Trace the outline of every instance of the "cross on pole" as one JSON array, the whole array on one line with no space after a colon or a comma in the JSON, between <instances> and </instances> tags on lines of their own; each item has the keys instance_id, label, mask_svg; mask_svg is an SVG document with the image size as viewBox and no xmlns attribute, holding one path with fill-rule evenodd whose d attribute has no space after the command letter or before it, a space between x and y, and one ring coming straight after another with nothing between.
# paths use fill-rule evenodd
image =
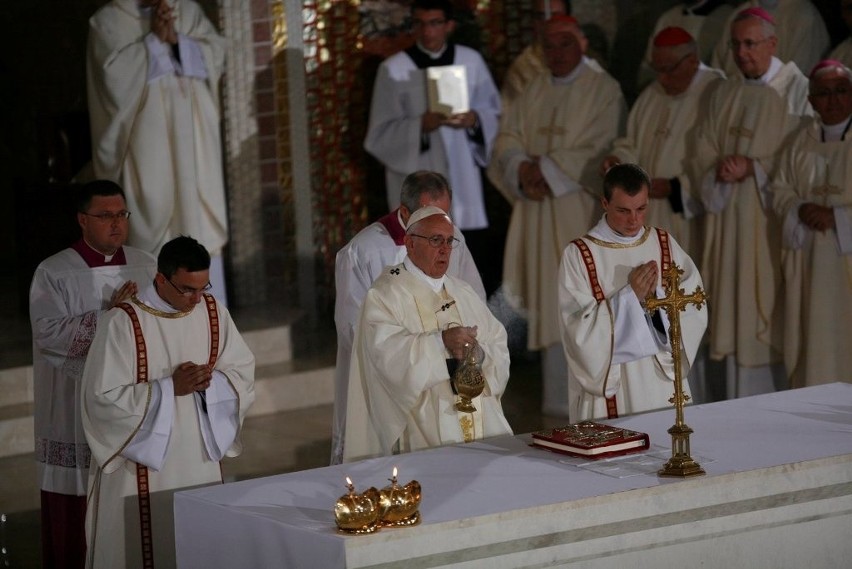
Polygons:
<instances>
[{"instance_id":1,"label":"cross on pole","mask_svg":"<svg viewBox=\"0 0 852 569\"><path fill-rule=\"evenodd\" d=\"M662 274L663 286L666 293L663 298L649 298L644 301L646 311L652 313L659 308L665 310L669 320L669 337L675 369L674 396L668 401L676 407L676 422L668 431L672 436L672 457L658 474L662 476L674 476L685 477L705 474L704 470L690 457L689 437L693 430L685 424L683 406L689 398L683 391L683 383L681 359L682 338L679 313L685 310L688 305L694 304L698 310L706 303L707 296L704 290L699 286L688 296L680 286L680 277L684 271L673 262L668 269Z\"/></svg>"}]
</instances>

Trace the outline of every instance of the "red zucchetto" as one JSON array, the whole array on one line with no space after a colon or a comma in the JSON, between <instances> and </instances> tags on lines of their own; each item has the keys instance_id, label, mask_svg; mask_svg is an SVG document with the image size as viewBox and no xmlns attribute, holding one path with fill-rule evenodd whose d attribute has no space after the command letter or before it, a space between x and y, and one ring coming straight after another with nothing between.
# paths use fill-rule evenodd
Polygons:
<instances>
[{"instance_id":1,"label":"red zucchetto","mask_svg":"<svg viewBox=\"0 0 852 569\"><path fill-rule=\"evenodd\" d=\"M669 47L683 45L694 41L694 39L687 31L680 27L666 27L656 34L653 41L653 47Z\"/></svg>"},{"instance_id":2,"label":"red zucchetto","mask_svg":"<svg viewBox=\"0 0 852 569\"><path fill-rule=\"evenodd\" d=\"M737 18L748 15L749 16L753 16L761 19L775 26L776 22L774 16L769 12L763 8L759 7L751 7L746 9L742 10L738 13Z\"/></svg>"}]
</instances>

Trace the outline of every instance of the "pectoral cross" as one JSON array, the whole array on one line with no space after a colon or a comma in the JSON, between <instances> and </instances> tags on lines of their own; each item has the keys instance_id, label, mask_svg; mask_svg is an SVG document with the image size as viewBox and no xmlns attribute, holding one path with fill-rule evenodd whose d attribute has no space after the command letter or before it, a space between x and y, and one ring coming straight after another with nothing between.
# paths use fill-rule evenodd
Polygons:
<instances>
[{"instance_id":1,"label":"pectoral cross","mask_svg":"<svg viewBox=\"0 0 852 569\"><path fill-rule=\"evenodd\" d=\"M539 128L537 133L547 136L546 152L549 153L553 148L553 136L564 136L566 133L565 129L561 126L556 126L557 110L555 107L552 112L550 124L549 126Z\"/></svg>"},{"instance_id":2,"label":"pectoral cross","mask_svg":"<svg viewBox=\"0 0 852 569\"><path fill-rule=\"evenodd\" d=\"M685 477L705 474L704 470L690 456L689 437L693 430L685 424L683 407L689 397L684 393L681 360L681 352L682 338L679 313L685 310L688 305L694 304L698 310L704 305L707 299L706 292L699 286L688 296L680 286L680 276L684 273L681 268L673 263L662 275L663 285L666 295L662 298L650 298L645 300L645 309L651 313L660 308L666 311L669 321L669 337L675 369L674 396L668 401L674 404L676 409L676 423L668 431L672 436L672 457L658 474L662 476L674 476Z\"/></svg>"},{"instance_id":3,"label":"pectoral cross","mask_svg":"<svg viewBox=\"0 0 852 569\"><path fill-rule=\"evenodd\" d=\"M812 188L811 193L816 196L819 196L823 198L823 206L829 206L829 197L832 195L839 195L843 193L843 189L830 183L829 165L826 163L824 182L822 185Z\"/></svg>"},{"instance_id":4,"label":"pectoral cross","mask_svg":"<svg viewBox=\"0 0 852 569\"><path fill-rule=\"evenodd\" d=\"M670 111L668 107L665 107L659 119L657 128L653 131L653 149L649 160L646 166L652 171L652 177L657 169L657 162L661 150L666 140L671 134L671 130L668 126Z\"/></svg>"},{"instance_id":5,"label":"pectoral cross","mask_svg":"<svg viewBox=\"0 0 852 569\"><path fill-rule=\"evenodd\" d=\"M740 146L741 140L745 138L750 139L754 138L754 130L746 127L746 115L751 116L751 113L747 113L748 108L744 108L740 120L739 126L733 126L729 127L729 134L735 137L734 154L739 155L741 151Z\"/></svg>"}]
</instances>

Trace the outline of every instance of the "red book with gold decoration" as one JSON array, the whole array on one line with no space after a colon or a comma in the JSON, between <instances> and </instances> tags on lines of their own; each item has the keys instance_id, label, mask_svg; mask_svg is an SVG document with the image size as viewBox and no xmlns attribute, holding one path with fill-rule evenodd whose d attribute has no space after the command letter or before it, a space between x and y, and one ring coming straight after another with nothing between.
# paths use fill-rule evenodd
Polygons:
<instances>
[{"instance_id":1,"label":"red book with gold decoration","mask_svg":"<svg viewBox=\"0 0 852 569\"><path fill-rule=\"evenodd\" d=\"M648 434L603 424L591 421L586 421L545 431L532 432L532 445L549 450L574 456L591 459L601 459L646 450L650 445Z\"/></svg>"}]
</instances>

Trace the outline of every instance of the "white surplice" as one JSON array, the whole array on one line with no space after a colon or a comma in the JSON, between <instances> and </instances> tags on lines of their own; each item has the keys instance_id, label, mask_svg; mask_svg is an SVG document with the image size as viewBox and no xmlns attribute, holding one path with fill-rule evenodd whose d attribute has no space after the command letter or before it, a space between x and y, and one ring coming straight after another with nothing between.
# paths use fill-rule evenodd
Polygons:
<instances>
[{"instance_id":1,"label":"white surplice","mask_svg":"<svg viewBox=\"0 0 852 569\"><path fill-rule=\"evenodd\" d=\"M626 135L615 140L611 153L622 162L636 163L643 167L652 178L678 179L684 211L675 213L668 199L653 199L649 201L646 221L649 225L662 228L670 232L691 257L698 257L701 253L698 217L703 213L700 197L694 187L689 164L695 154L697 124L702 116L707 113L710 92L724 77L720 71L709 68L701 64L688 88L684 92L674 96L667 95L660 84L655 81L644 90L631 109L628 119Z\"/></svg>"},{"instance_id":2,"label":"white surplice","mask_svg":"<svg viewBox=\"0 0 852 569\"><path fill-rule=\"evenodd\" d=\"M33 335L33 382L35 449L38 485L41 490L68 495L85 496L87 487L90 453L83 431L80 414L80 380L91 343L101 318L105 314L113 293L128 281L133 281L141 288L149 284L156 272L156 260L146 252L124 246L126 265L90 267L77 251L69 247L41 262L35 272L30 290L30 317Z\"/></svg>"},{"instance_id":3,"label":"white surplice","mask_svg":"<svg viewBox=\"0 0 852 569\"><path fill-rule=\"evenodd\" d=\"M337 333L337 354L335 376L335 392L332 428L332 463L339 463L342 458L345 426L350 364L353 340L363 302L368 290L386 267L401 263L407 254L404 244L397 244L385 225L377 221L360 231L336 254L335 271L335 322ZM479 273L461 232L455 227L455 237L461 242L451 253L447 274L467 282L482 300L486 301L486 293ZM405 233L397 209L389 214L397 232Z\"/></svg>"},{"instance_id":4,"label":"white surplice","mask_svg":"<svg viewBox=\"0 0 852 569\"><path fill-rule=\"evenodd\" d=\"M181 234L194 236L216 257L220 254L228 236L220 130L218 85L223 69L225 43L197 4L190 0L172 0L178 39L179 60L170 48L150 32L150 15L138 7L137 0L112 0L90 18L87 64L88 102L92 129L93 163L96 177L117 181L125 190L128 208L134 214L129 236L130 244L156 254L164 243Z\"/></svg>"},{"instance_id":5,"label":"white surplice","mask_svg":"<svg viewBox=\"0 0 852 569\"><path fill-rule=\"evenodd\" d=\"M665 335L657 331L628 282L629 272L635 267L653 259L660 267L662 250L656 228L647 227L634 238L617 235L608 225L605 217L582 239L589 248L604 299L599 303L592 289L589 272L579 247L572 243L563 252L558 285L562 340L570 371L568 388L571 407L569 412L572 421L608 417L606 399L615 395L618 415L623 415L667 407L673 392L675 368L668 337L668 318L662 317ZM693 363L707 323L707 308L688 305L680 315L682 338L681 358L684 390L689 395L687 375ZM696 266L675 240L669 237L671 260L682 269L681 287L688 295L703 283ZM662 281L660 277L656 296L662 297Z\"/></svg>"},{"instance_id":6,"label":"white surplice","mask_svg":"<svg viewBox=\"0 0 852 569\"><path fill-rule=\"evenodd\" d=\"M131 320L121 308L112 309L104 318L93 340L82 381L82 414L85 433L92 452L87 519L88 567L133 567L140 552L139 515L137 493L137 462L147 466L152 505L155 559L168 565L174 564L173 526L170 502L174 489L222 481L219 459L239 455L242 450L239 432L247 411L254 399L254 357L236 328L226 308L217 302L218 325L218 353L212 380L204 398L198 393L175 397L171 373L183 362L206 364L210 358L212 331L207 307L204 300L188 312L177 312L158 296L152 285L129 304L138 317L147 353L148 383L137 383L137 348Z\"/></svg>"},{"instance_id":7,"label":"white surplice","mask_svg":"<svg viewBox=\"0 0 852 569\"><path fill-rule=\"evenodd\" d=\"M503 413L501 399L508 381L510 363L505 330L474 290L467 283L451 276L431 281L406 258L403 264L386 268L367 294L355 338L351 363L343 461L410 451L512 433ZM484 353L482 369L486 382L484 392L473 400L476 412L467 414L453 408L458 398L453 393L446 359L451 357L443 344L441 332L454 325L477 326L477 340Z\"/></svg>"},{"instance_id":8,"label":"white surplice","mask_svg":"<svg viewBox=\"0 0 852 569\"><path fill-rule=\"evenodd\" d=\"M478 52L464 46L456 45L454 64L465 66L470 109L476 112L483 139L482 145L471 139L466 129L443 126L428 134L429 148L421 153L421 119L428 106L425 70L419 69L407 53L401 52L390 57L381 64L375 81L367 133L364 148L385 166L387 196L390 211L399 206L399 189L407 175L418 170L437 171L446 177L453 192L451 216L455 225L463 230L483 229L488 226L484 202L480 168L487 166L491 153L492 141L497 131L500 108L500 98L487 67Z\"/></svg>"},{"instance_id":9,"label":"white surplice","mask_svg":"<svg viewBox=\"0 0 852 569\"><path fill-rule=\"evenodd\" d=\"M852 140L840 140L844 128L848 129L849 121L844 121L835 127L824 127L814 118L812 122L801 130L785 152L774 186L776 196L775 207L784 227L782 256L786 297L786 315L784 353L786 368L791 378L791 386L796 387L841 381L852 382L852 351L849 339L849 326L852 321ZM833 208L835 227L823 232L810 229L798 219L799 206L808 202ZM835 137L823 131L837 130Z\"/></svg>"}]
</instances>

